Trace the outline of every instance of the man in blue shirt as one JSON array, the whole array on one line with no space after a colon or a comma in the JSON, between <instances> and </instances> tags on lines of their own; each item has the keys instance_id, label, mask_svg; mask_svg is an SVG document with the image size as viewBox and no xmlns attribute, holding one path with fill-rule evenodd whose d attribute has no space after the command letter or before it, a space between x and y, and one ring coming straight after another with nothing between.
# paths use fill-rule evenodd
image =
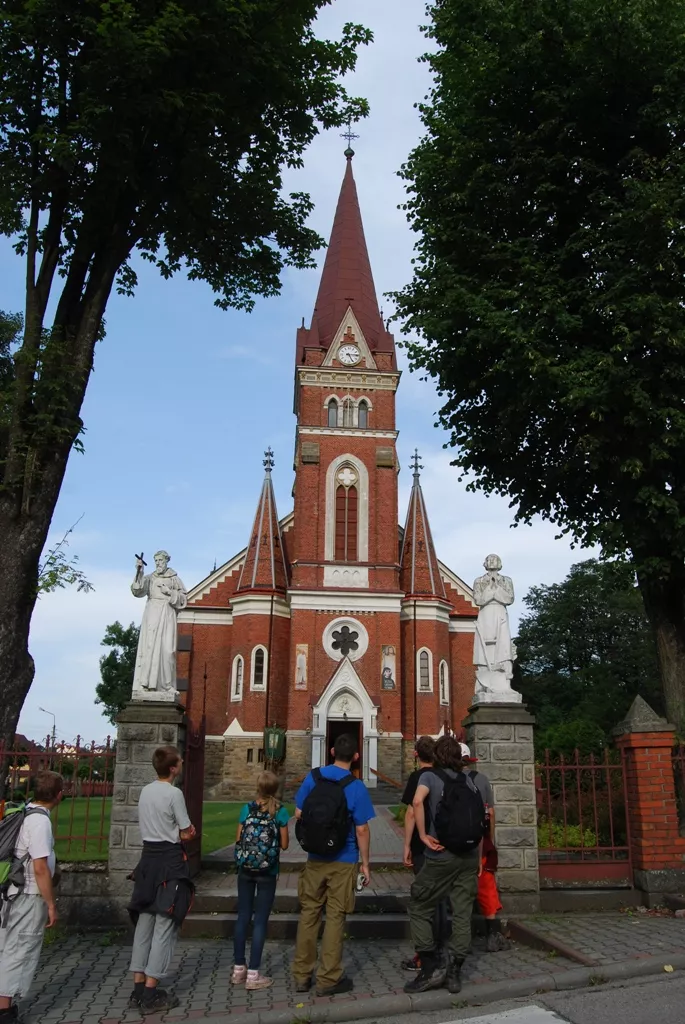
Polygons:
<instances>
[{"instance_id":1,"label":"man in blue shirt","mask_svg":"<svg viewBox=\"0 0 685 1024\"><path fill-rule=\"evenodd\" d=\"M323 908L326 907L326 918L316 982L316 996L327 996L351 991L354 983L343 974L342 961L343 940L346 914L353 912L357 870L363 874L365 886L370 882L370 831L368 823L375 814L366 786L358 778L343 789L350 817L350 827L346 843L338 853L331 857L323 857L310 853L304 870L300 875L298 890L300 910L293 970L297 992L310 990L317 959L317 942ZM322 777L338 781L349 776L352 764L359 759L357 741L352 735L344 734L337 738L331 751L335 764L320 768ZM304 801L316 785L311 771L296 794L296 817L301 818Z\"/></svg>"}]
</instances>

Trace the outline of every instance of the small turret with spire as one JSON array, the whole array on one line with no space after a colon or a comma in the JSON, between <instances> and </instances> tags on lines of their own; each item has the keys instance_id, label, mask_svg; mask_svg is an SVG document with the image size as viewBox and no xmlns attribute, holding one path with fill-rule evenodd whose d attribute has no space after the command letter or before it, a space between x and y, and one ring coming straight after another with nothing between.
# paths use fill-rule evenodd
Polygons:
<instances>
[{"instance_id":1,"label":"small turret with spire","mask_svg":"<svg viewBox=\"0 0 685 1024\"><path fill-rule=\"evenodd\" d=\"M444 585L439 570L420 481L420 471L423 467L416 448L410 464L413 475L413 483L404 532L401 556L401 587L407 596L428 596L445 599Z\"/></svg>"},{"instance_id":2,"label":"small turret with spire","mask_svg":"<svg viewBox=\"0 0 685 1024\"><path fill-rule=\"evenodd\" d=\"M287 587L288 575L272 481L272 471L274 467L273 450L269 447L264 454L263 463L265 474L251 535L237 590L238 593L253 590L284 593Z\"/></svg>"}]
</instances>

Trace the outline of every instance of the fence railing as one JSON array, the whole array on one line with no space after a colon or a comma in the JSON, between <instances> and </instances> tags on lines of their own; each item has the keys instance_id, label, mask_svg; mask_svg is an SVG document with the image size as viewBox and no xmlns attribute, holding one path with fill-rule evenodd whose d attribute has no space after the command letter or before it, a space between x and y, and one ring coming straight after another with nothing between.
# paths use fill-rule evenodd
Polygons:
<instances>
[{"instance_id":1,"label":"fence railing","mask_svg":"<svg viewBox=\"0 0 685 1024\"><path fill-rule=\"evenodd\" d=\"M553 757L546 751L543 761L537 765L536 793L538 816L538 848L541 884L549 886L562 885L597 885L630 886L632 882L630 827L627 812L625 759L620 752L605 750L601 758L593 755L583 756L576 750L571 758Z\"/></svg>"},{"instance_id":2,"label":"fence railing","mask_svg":"<svg viewBox=\"0 0 685 1024\"><path fill-rule=\"evenodd\" d=\"M33 794L33 782L36 772L47 769L58 772L64 779L63 799L52 812L57 857L62 860L106 860L109 838L110 815L116 750L109 736L104 744L84 743L78 736L74 744L60 743L53 746L49 737L44 745L34 744L25 749L7 749L0 743L0 779L2 783L0 798L0 819L4 814L8 802L23 802Z\"/></svg>"}]
</instances>

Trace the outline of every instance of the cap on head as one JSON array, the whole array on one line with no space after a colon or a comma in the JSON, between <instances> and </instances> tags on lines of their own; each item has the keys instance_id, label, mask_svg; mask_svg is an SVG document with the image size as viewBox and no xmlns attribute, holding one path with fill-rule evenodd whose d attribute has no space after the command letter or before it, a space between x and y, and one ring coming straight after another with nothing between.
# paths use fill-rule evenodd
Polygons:
<instances>
[{"instance_id":1,"label":"cap on head","mask_svg":"<svg viewBox=\"0 0 685 1024\"><path fill-rule=\"evenodd\" d=\"M502 561L499 555L495 554L489 554L485 559L483 564L487 571L499 571L502 567Z\"/></svg>"},{"instance_id":2,"label":"cap on head","mask_svg":"<svg viewBox=\"0 0 685 1024\"><path fill-rule=\"evenodd\" d=\"M461 749L461 753L463 760L476 761L477 758L472 757L469 746L461 741L460 745Z\"/></svg>"}]
</instances>

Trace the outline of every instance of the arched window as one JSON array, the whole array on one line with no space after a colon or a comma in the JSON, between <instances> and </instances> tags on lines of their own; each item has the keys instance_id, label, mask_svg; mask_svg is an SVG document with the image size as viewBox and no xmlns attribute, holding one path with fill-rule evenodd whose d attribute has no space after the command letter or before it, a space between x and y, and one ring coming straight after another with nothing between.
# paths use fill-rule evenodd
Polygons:
<instances>
[{"instance_id":1,"label":"arched window","mask_svg":"<svg viewBox=\"0 0 685 1024\"><path fill-rule=\"evenodd\" d=\"M418 684L417 689L421 692L432 692L433 688L432 677L432 657L430 651L423 649L417 653Z\"/></svg>"},{"instance_id":2,"label":"arched window","mask_svg":"<svg viewBox=\"0 0 685 1024\"><path fill-rule=\"evenodd\" d=\"M357 486L358 476L351 468L345 467L337 473L338 485L336 489L335 510L335 560L345 562L356 562L358 558L358 493Z\"/></svg>"},{"instance_id":3,"label":"arched window","mask_svg":"<svg viewBox=\"0 0 685 1024\"><path fill-rule=\"evenodd\" d=\"M439 672L439 683L440 705L449 705L449 686L448 667L446 661L440 661Z\"/></svg>"},{"instance_id":4,"label":"arched window","mask_svg":"<svg viewBox=\"0 0 685 1024\"><path fill-rule=\"evenodd\" d=\"M335 399L331 399L328 404L328 427L338 427L338 404Z\"/></svg>"},{"instance_id":5,"label":"arched window","mask_svg":"<svg viewBox=\"0 0 685 1024\"><path fill-rule=\"evenodd\" d=\"M251 667L251 690L265 690L267 679L267 655L266 648L262 646L256 646L252 652Z\"/></svg>"},{"instance_id":6,"label":"arched window","mask_svg":"<svg viewBox=\"0 0 685 1024\"><path fill-rule=\"evenodd\" d=\"M368 428L368 406L365 400L359 401L358 410L358 427L364 429Z\"/></svg>"},{"instance_id":7,"label":"arched window","mask_svg":"<svg viewBox=\"0 0 685 1024\"><path fill-rule=\"evenodd\" d=\"M234 659L232 669L231 692L231 701L242 701L243 689L244 658L240 655L237 655Z\"/></svg>"},{"instance_id":8,"label":"arched window","mask_svg":"<svg viewBox=\"0 0 685 1024\"><path fill-rule=\"evenodd\" d=\"M343 404L343 426L348 427L353 427L354 409L354 402L350 397L344 399Z\"/></svg>"}]
</instances>

